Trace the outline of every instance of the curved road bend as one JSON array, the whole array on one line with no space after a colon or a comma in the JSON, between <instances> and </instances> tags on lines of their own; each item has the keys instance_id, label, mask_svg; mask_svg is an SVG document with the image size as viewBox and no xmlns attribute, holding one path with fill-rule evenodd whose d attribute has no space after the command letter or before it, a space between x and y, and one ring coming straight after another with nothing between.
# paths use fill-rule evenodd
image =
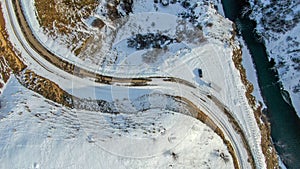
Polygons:
<instances>
[{"instance_id":1,"label":"curved road bend","mask_svg":"<svg viewBox=\"0 0 300 169\"><path fill-rule=\"evenodd\" d=\"M12 21L13 20L12 15L15 15L11 9L11 5L15 9L16 15L22 31L25 36L27 41L31 47L45 59L57 67L73 75L82 76L87 76L95 79L95 73L88 70L82 68L78 68L78 70L74 70L75 65L68 62L57 57L38 42L38 41L34 36L24 16L18 0L12 0L9 3L8 0L5 0L7 10L8 10L10 22L11 22L15 33L18 39L21 43L30 56L36 61L44 68L48 70L46 66L35 58L35 57L27 48L20 36L17 32L14 25ZM209 106L204 104L206 103L202 101L199 102L199 99L195 98L197 101L195 105L201 105L206 111L211 119L219 125L222 130L226 132L227 137L229 137L231 143L233 143L234 152L238 153L239 168L243 168L249 165L247 158L243 158L242 155L241 150L246 148L240 145L239 139L236 138L241 136L235 132L230 123L225 117L221 118L219 113L224 114L224 112L220 112L212 111L208 108L217 103L210 102ZM109 84L113 81L119 83L132 83L135 85L147 85L147 82L150 82L152 78L117 78L109 76L105 76L97 74L97 82ZM189 82L187 82L184 80L170 77L168 78L164 78L157 86L162 83L166 81L179 82L185 85L181 85L182 88L189 87L197 88ZM189 92L190 97L195 97L190 93ZM201 97L207 97L205 94ZM211 99L206 98L206 101ZM168 85L173 84L169 82ZM224 127L228 125L230 127ZM235 133L234 135L231 133Z\"/></svg>"}]
</instances>

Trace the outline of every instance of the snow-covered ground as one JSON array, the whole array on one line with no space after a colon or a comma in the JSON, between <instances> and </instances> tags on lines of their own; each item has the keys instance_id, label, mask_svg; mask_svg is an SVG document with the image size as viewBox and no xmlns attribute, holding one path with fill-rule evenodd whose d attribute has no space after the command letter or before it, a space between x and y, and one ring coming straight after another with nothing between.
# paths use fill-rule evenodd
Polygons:
<instances>
[{"instance_id":1,"label":"snow-covered ground","mask_svg":"<svg viewBox=\"0 0 300 169\"><path fill-rule=\"evenodd\" d=\"M53 39L44 32L37 19L35 6L33 0L28 1L22 1L22 5L30 26L38 40L49 50L58 56L81 67L104 74L118 76L140 76L159 75L164 74L160 70L166 67L164 60L168 57L173 57L174 54L182 56L193 47L205 42L205 37L211 37L225 40L229 40L231 34L223 32L223 23L231 26L231 22L223 22L224 18L216 16L217 12L210 3L203 2L191 1L189 8L185 8L179 3L171 4L167 7L158 3L156 4L151 1L135 1L133 7L133 14L114 21L103 20L108 25L101 29L95 29L87 23L90 27L89 31L93 36L86 48L77 56L68 48L64 44L65 39L61 38ZM135 34L145 34L147 33L158 33L179 40L180 42L171 44L167 50L151 51L140 50L138 51L127 46L127 40ZM102 17L104 11L99 9L91 18L106 19ZM167 53L157 58L148 60L149 57L160 53ZM194 19L193 23L186 21L190 18ZM138 55L143 55L142 59L137 59ZM162 23L161 20L168 21ZM217 26L212 26L212 22ZM103 8L101 5L99 8Z\"/></svg>"},{"instance_id":2,"label":"snow-covered ground","mask_svg":"<svg viewBox=\"0 0 300 169\"><path fill-rule=\"evenodd\" d=\"M282 83L284 90L288 91L294 107L299 117L300 117L300 51L300 33L300 5L299 1L257 1L255 4L253 0L250 0L251 6L253 9L251 17L256 20L258 24L256 29L259 34L262 35L262 40L266 43L267 52L270 58L274 59L276 63L275 67L278 71L281 83Z\"/></svg>"},{"instance_id":3,"label":"snow-covered ground","mask_svg":"<svg viewBox=\"0 0 300 169\"><path fill-rule=\"evenodd\" d=\"M0 76L0 95L2 93L5 88L6 84L6 82L4 82L4 80L1 74Z\"/></svg>"},{"instance_id":4,"label":"snow-covered ground","mask_svg":"<svg viewBox=\"0 0 300 169\"><path fill-rule=\"evenodd\" d=\"M243 39L243 38L240 37L239 40L240 45L241 43L242 49L242 62L244 69L245 67L247 79L249 80L252 85L253 83L253 88L254 88L252 93L255 97L257 102L261 102L259 103L263 104L263 108L265 107L264 103L260 90L256 73L256 69L255 69L253 61L250 53L248 48Z\"/></svg>"},{"instance_id":5,"label":"snow-covered ground","mask_svg":"<svg viewBox=\"0 0 300 169\"><path fill-rule=\"evenodd\" d=\"M113 71L104 73L109 73L112 75L125 76L132 76L167 75L184 79L196 85L196 89L187 89L180 91L184 88L164 84L161 93L185 93L181 95L199 105L199 98L191 97L202 92L208 93L216 97L232 112L234 117L241 126L248 140L251 150L254 155L255 163L258 168L266 168L265 163L260 144L261 138L259 129L256 123L252 109L251 109L245 96L245 88L242 83L239 74L232 61L233 50L228 42L232 35L232 23L218 14L216 10L208 4L201 4L201 1L195 10L199 17L196 26L186 23L181 26L182 20L176 18L177 12L184 9L178 4L175 12L171 8L158 5L154 8L152 2L148 1L136 1L133 9L134 13L122 22L121 28L116 26L115 33L115 39L109 39L109 36L103 36L111 41L111 47L115 46L120 57L113 61L117 63L127 65L127 69L122 69L122 67L110 66L108 64L100 65ZM77 97L93 99L98 99L115 100L120 97L118 87L114 86L105 86L67 74L42 59L38 54L28 47L27 52L24 48L25 44L20 44L20 39L25 41L25 37L18 39L16 38L12 29L11 21L7 15L8 11L4 7L4 13L11 41L21 53L29 68L41 75L50 79L56 83L63 89ZM180 43L174 43L170 45L165 49L160 49L157 51L151 48L141 50L131 49L124 45L131 32L127 32L133 27L128 25L136 23L136 27L141 27L140 33L144 35L148 33L147 28L155 29L174 39L180 40ZM80 66L98 71L102 73L101 67L84 61L77 58L67 49L63 48L60 42L56 42L45 35L40 35L37 37L46 37L40 39L45 46L50 49L59 56L77 63ZM32 1L22 1L26 11L32 25L37 22L34 16L34 6L32 6ZM173 29L159 22L154 22L154 28L149 27L147 20L154 20L155 17L162 19L167 19L168 23L175 25ZM165 54L160 56L155 60L151 60L147 64L147 53L150 52L150 56L154 56L153 53L161 52ZM180 39L174 32L176 28L185 30ZM93 117L98 114L86 111L77 114L90 115ZM115 28L111 25L106 27L107 33L113 32ZM203 72L203 79L198 77L198 68L201 68ZM201 27L196 35L188 33L194 31L197 27ZM153 88L160 83L152 82L154 86L146 86L143 88ZM95 138L88 134L88 141L93 142ZM36 35L43 32L32 27ZM95 58L104 51L100 50L95 52ZM134 63L134 66L139 69L130 68L128 63ZM32 57L43 63L43 67L36 62ZM216 111L219 107L212 105L208 105L211 107ZM45 148L46 152L51 152L51 148ZM50 144L60 147L57 142ZM125 94L131 91L126 87ZM224 117L224 113L220 112L219 116ZM156 8L162 15L157 15ZM97 45L97 41L95 41L91 46ZM7 117L16 117L8 114ZM94 151L94 147L87 147L89 148ZM139 56L145 56L144 60ZM75 153L74 158L79 156ZM141 19L136 16L143 16ZM56 50L56 47L63 50ZM80 143L85 142L84 138ZM17 30L21 36L21 31ZM102 32L97 29L97 33ZM172 119L167 113L168 118ZM234 45L238 45L236 41Z\"/></svg>"},{"instance_id":6,"label":"snow-covered ground","mask_svg":"<svg viewBox=\"0 0 300 169\"><path fill-rule=\"evenodd\" d=\"M9 81L6 89L0 98L2 106L0 109L1 114L0 123L0 168L9 168L13 169L26 168L123 168L222 168L234 168L231 157L221 138L208 127L199 121L188 116L182 114L152 110L133 116L129 114L121 114L115 115L69 109L56 104L29 90L20 85L13 76ZM223 152L228 160L223 160L220 156ZM161 127L162 131L153 132L157 127ZM147 134L142 133L148 130L152 130ZM116 123L120 125L115 126ZM130 127L124 125L131 125Z\"/></svg>"}]
</instances>

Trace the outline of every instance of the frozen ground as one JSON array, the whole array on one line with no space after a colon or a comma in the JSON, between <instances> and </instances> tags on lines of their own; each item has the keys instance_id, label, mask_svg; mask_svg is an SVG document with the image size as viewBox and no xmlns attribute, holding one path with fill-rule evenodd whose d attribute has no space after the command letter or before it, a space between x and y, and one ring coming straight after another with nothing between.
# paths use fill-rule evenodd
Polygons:
<instances>
[{"instance_id":1,"label":"frozen ground","mask_svg":"<svg viewBox=\"0 0 300 169\"><path fill-rule=\"evenodd\" d=\"M198 46L205 42L205 38L223 39L224 42L230 38L229 32L223 31L224 24L232 25L220 16L216 16L217 12L210 3L191 1L190 7L185 8L179 3L171 4L167 7L163 6L159 3L156 4L151 1L135 1L133 7L133 14L117 20L113 21L103 18L105 15L105 10L100 10L101 6L91 18L102 18L107 25L101 29L94 29L90 24L88 19L86 23L93 38L91 38L86 46L78 56L71 52L71 49L67 48L64 44L65 39L61 38L53 39L44 32L37 19L34 0L22 1L22 5L33 32L39 41L49 50L58 56L72 63L76 62L76 65L105 74L117 76L135 76L166 75L159 70L166 67L164 60L175 55L181 56L190 51L193 47ZM166 50L152 51L138 50L128 47L127 42L129 38L133 37L133 34L146 34L148 33L158 33L179 40L179 42L170 44ZM150 60L146 58L155 55L159 52L165 54ZM138 55L143 55L142 59L137 59ZM192 23L188 22L189 18L193 19ZM160 20L168 21L162 23Z\"/></svg>"},{"instance_id":2,"label":"frozen ground","mask_svg":"<svg viewBox=\"0 0 300 169\"><path fill-rule=\"evenodd\" d=\"M98 112L79 111L62 107L42 97L20 85L16 79L12 77L0 98L1 104L0 133L0 168L10 168L14 169L25 168L116 168L207 168L234 168L231 157L228 152L226 147L220 137L204 124L190 117L181 114L168 112L164 113L160 111L153 110L141 113L137 116L131 116L128 114L111 115ZM144 127L149 127L153 128L161 126L167 130L163 133L159 132L146 135L141 133ZM127 126L128 132L122 131L128 116L133 121L140 124L140 126L136 125L136 130ZM224 161L220 156L223 153L229 160ZM114 123L121 124L120 128L114 127ZM169 133L172 134L168 137L163 137ZM180 130L184 132L173 132ZM154 126L148 124L155 123ZM122 143L117 141L122 139Z\"/></svg>"},{"instance_id":3,"label":"frozen ground","mask_svg":"<svg viewBox=\"0 0 300 169\"><path fill-rule=\"evenodd\" d=\"M232 61L232 57L233 53L231 45L238 46L236 41L231 44L228 43L232 35L232 23L217 13L217 11L210 6L201 4L194 10L200 15L198 25L202 27L202 31L195 35L191 34L184 34L181 43L173 43L164 51L165 55L158 55L161 57L148 63L136 56L150 52L158 52L151 48L140 50L135 50L122 46L126 39L130 34L128 25L135 22L140 26L142 31L147 31L147 25L144 20L148 17L148 21L156 17L167 19L174 27L182 28L175 16L171 9L160 6L156 7L163 14L159 15L153 13L156 9L147 3L150 1L141 1L140 4L136 3L133 9L138 13L129 17L128 21L123 25L125 29L116 32L116 40L112 41L111 45L119 49L118 54L125 54L114 60L119 64L127 64L127 69L120 69L120 67L106 65L112 72L103 72L121 76L133 76L165 75L182 78L190 82L196 86L195 90L185 87L162 83L163 82L152 82L154 86L147 86L144 88L155 88L155 85L163 85L162 93L178 93L183 92L187 98L195 103L199 104L199 98L195 99L195 95L202 92L205 92L217 97L233 114L235 118L241 126L248 140L251 150L254 155L256 165L260 168L265 168L265 162L260 143L261 139L260 132L255 120L253 112L249 105L245 96L245 88L242 83L239 74ZM16 48L20 51L31 69L41 75L50 79L56 83L62 88L78 97L83 98L114 100L115 98L111 93L117 94L117 87L111 87L93 83L88 79L78 78L65 73L42 59L29 47L26 52L10 28L8 30L11 41L15 44ZM59 42L46 38L46 44L42 42L48 48L52 50L61 57L72 60L82 65L83 61L71 56L70 50L63 48ZM164 32L171 28L159 23L154 23L160 31ZM194 30L197 26L189 24L184 24L186 33ZM35 23L35 17L29 12L33 10L28 4L27 13L31 19L31 23ZM137 68L143 68L146 70L128 69L129 62L139 65ZM7 9L4 9L5 17L7 22L8 28L12 26L7 14ZM198 78L197 68L201 68L203 72L203 79ZM93 67L94 72L98 66L92 66L87 62L83 67L88 68ZM169 37L175 39L175 30L171 29ZM55 46L63 49L65 53L60 53L60 50L55 51ZM111 25L106 29L112 31L114 27ZM38 64L32 57L40 61L43 65ZM210 105L212 110L218 109L216 106ZM89 136L88 141L93 142L94 138ZM84 112L94 117L95 113ZM36 34L42 32L33 28ZM21 1L26 5L27 2L31 3L33 1ZM137 21L138 16L142 16L141 21ZM189 40L198 37L196 42ZM183 10L181 6L177 6L179 9ZM97 43L91 43L91 45L97 45ZM104 52L101 50L95 54ZM142 9L143 13L137 11ZM157 51L161 53L164 49ZM142 32L144 35L149 32ZM44 34L38 37L45 37ZM227 120L226 124L230 125Z\"/></svg>"}]
</instances>

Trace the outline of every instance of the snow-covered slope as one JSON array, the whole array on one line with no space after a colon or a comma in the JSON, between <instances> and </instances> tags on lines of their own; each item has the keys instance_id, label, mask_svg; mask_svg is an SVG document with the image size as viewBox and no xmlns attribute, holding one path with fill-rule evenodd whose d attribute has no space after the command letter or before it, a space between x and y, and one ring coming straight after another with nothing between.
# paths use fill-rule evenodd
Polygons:
<instances>
[{"instance_id":1,"label":"snow-covered slope","mask_svg":"<svg viewBox=\"0 0 300 169\"><path fill-rule=\"evenodd\" d=\"M160 75L165 74L159 70L168 66L163 62L166 58L171 57L175 54L181 56L188 52L194 47L204 43L207 38L219 39L225 42L231 37L231 23L219 16L214 8L214 5L209 2L203 1L190 1L187 6L183 3L175 2L165 6L160 3L153 3L153 1L134 1L132 8L132 14L113 20L106 18L107 12L101 4L99 6L95 13L87 19L86 24L92 37L86 42L85 46L78 55L75 55L71 48L68 48L65 44L66 39L59 38L57 39L45 34L37 19L34 1L22 1L23 8L29 23L36 37L46 48L54 53L58 56L72 63L76 62L76 65L95 71L101 72L103 74L118 76L133 76L138 74L139 76ZM149 51L141 49L137 50L128 44L128 40L138 34L145 35L150 33L157 34L175 40L171 43L167 41L159 47L166 50L155 50ZM100 29L95 29L91 24L94 19L102 19L106 25ZM166 53L157 58L147 59L151 57L160 53ZM224 30L224 26L230 29ZM161 20L167 21L162 24ZM158 41L162 39L161 36ZM143 59L136 59L138 57Z\"/></svg>"},{"instance_id":2,"label":"snow-covered slope","mask_svg":"<svg viewBox=\"0 0 300 169\"><path fill-rule=\"evenodd\" d=\"M254 161L258 168L266 168L265 159L262 152L260 131L256 122L253 111L249 105L245 93L246 89L241 81L240 75L232 60L234 53L233 48L238 49L238 43L232 39L234 30L230 21L219 15L212 5L206 1L192 1L196 6L179 3L175 3L165 6L160 3L155 3L148 1L135 1L132 9L134 13L118 20L120 22L106 21L107 25L102 29L91 28L95 36L79 56L75 56L69 48L63 47L62 43L48 37L39 27L34 14L35 9L32 1L22 1L24 9L34 32L42 43L55 54L79 66L101 73L124 77L159 76L170 76L183 79L191 83L194 88L180 84L164 82L155 79L137 93L158 88L163 93L185 97L204 110L210 109L219 113L218 115L231 131L232 133L237 134L222 110L228 109L243 131L253 155ZM61 88L79 98L94 99L121 100L113 94L119 94L122 89L125 96L130 90L126 87L118 87L117 84L110 86L98 84L87 78L75 77L54 66L43 59L27 45L21 45L20 41L24 40L23 44L26 44L25 37L17 39L14 32L8 29L11 40L18 50L22 51L22 56L28 64L28 68L42 76L46 77L58 84ZM98 117L96 112L79 111L78 116L85 120L85 116ZM114 126L109 123L114 121L108 115L106 120L100 122L108 122L108 126L119 127L121 131L128 123L122 123L118 126ZM199 101L206 95L215 96L221 102L215 103L210 99ZM127 104L121 104L117 106L123 110L131 111L131 106ZM89 141L93 142L99 138L98 133L87 136ZM10 18L6 14L7 27L11 29ZM247 158L243 158L243 165L250 167ZM203 74L203 78L199 78L198 71L201 67ZM90 129L95 123L87 123L85 128ZM241 155L244 157L248 156L246 151L242 148ZM42 119L47 118L48 114L39 114ZM160 99L153 98L151 101L160 103ZM91 17L102 18L99 13ZM22 37L22 31L16 29L17 33ZM241 143L239 147L243 147L241 139L236 138ZM151 133L155 129L151 129L145 133ZM167 115L173 112L166 114L167 118L174 119ZM13 23L17 23L13 17ZM155 111L149 113L159 113ZM13 5L9 4L8 8ZM202 102L207 104L201 105ZM7 9L3 10L7 13Z\"/></svg>"},{"instance_id":3,"label":"snow-covered slope","mask_svg":"<svg viewBox=\"0 0 300 169\"><path fill-rule=\"evenodd\" d=\"M1 57L3 58L0 58L0 95L5 87L6 82L8 79L10 75L10 71L9 67L6 62L6 61L2 55Z\"/></svg>"},{"instance_id":4,"label":"snow-covered slope","mask_svg":"<svg viewBox=\"0 0 300 169\"><path fill-rule=\"evenodd\" d=\"M291 98L293 106L294 106L299 116L300 116L300 42L300 2L298 1L256 1L250 0L251 6L253 10L251 15L258 23L256 30L262 36L262 40L265 42L269 56L276 62L275 68L278 70L279 76L283 86L284 90L287 90Z\"/></svg>"},{"instance_id":5,"label":"snow-covered slope","mask_svg":"<svg viewBox=\"0 0 300 169\"><path fill-rule=\"evenodd\" d=\"M13 169L26 168L90 168L115 168L119 169L126 168L222 168L234 168L231 157L221 138L208 127L199 121L190 117L177 113L157 111L155 109L132 116L129 114L121 114L115 115L96 112L82 111L65 108L42 97L20 85L13 76L9 81L6 89L0 97L2 103L0 121L0 168L9 168ZM170 133L170 137L164 137ZM116 140L122 141L122 144Z\"/></svg>"}]
</instances>

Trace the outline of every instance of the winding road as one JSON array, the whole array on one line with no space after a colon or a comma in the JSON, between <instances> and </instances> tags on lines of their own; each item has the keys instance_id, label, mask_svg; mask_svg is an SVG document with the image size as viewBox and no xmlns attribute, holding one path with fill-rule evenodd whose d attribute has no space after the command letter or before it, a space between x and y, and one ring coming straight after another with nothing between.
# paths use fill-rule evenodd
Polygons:
<instances>
[{"instance_id":1,"label":"winding road","mask_svg":"<svg viewBox=\"0 0 300 169\"><path fill-rule=\"evenodd\" d=\"M180 88L180 91L175 92L177 97L184 101L192 107L204 113L208 116L206 121L203 123L212 123L221 129L226 138L230 143L234 151L233 157L237 160L236 168L250 168L254 166L248 162L248 158L253 159L253 152L250 152L250 148L244 135L236 131L235 127L242 128L239 126L234 126L232 122L234 115L228 111L226 115L225 111L227 108L223 105L220 106L221 101L218 101L217 98L213 99L210 93L206 91L207 86L199 86L180 78L174 77L158 77L136 78L137 77L129 78L122 78L98 74L91 70L80 67L74 63L64 60L52 53L41 44L35 37L26 21L20 5L19 0L4 0L3 8L6 8L9 21L15 36L29 56L44 69L57 76L66 77L61 73L47 66L46 61L59 69L74 76L83 77L88 77L94 79L96 83L101 83L109 85L113 85L117 84L121 86L140 88L150 87L154 86L157 88ZM175 94L166 92L165 95L173 95ZM197 118L199 114L194 114L193 117ZM260 168L260 165L255 167Z\"/></svg>"}]
</instances>

